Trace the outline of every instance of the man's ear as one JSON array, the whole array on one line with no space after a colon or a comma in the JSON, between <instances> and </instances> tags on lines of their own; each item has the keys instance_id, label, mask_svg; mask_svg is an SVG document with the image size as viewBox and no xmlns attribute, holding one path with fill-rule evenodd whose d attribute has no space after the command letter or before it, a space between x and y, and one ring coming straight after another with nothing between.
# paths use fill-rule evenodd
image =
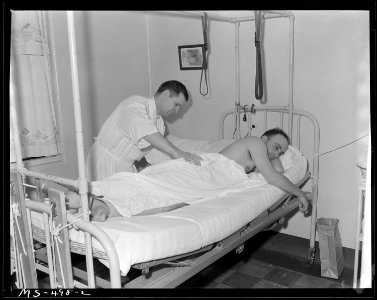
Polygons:
<instances>
[{"instance_id":1,"label":"man's ear","mask_svg":"<svg viewBox=\"0 0 377 300\"><path fill-rule=\"evenodd\" d=\"M262 136L261 139L266 143L268 140L267 136Z\"/></svg>"}]
</instances>

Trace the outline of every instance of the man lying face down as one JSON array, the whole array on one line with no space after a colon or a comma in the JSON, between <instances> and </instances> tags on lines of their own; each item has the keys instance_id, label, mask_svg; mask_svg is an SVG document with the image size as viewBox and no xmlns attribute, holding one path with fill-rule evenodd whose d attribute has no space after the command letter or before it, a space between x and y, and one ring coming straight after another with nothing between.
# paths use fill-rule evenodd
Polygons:
<instances>
[{"instance_id":1,"label":"man lying face down","mask_svg":"<svg viewBox=\"0 0 377 300\"><path fill-rule=\"evenodd\" d=\"M308 208L308 202L311 198L311 193L302 191L282 174L284 170L279 157L287 151L289 143L289 138L285 132L279 128L275 128L265 132L261 137L248 137L239 139L234 142L219 152L219 153L232 160L244 168L245 173L256 172L260 172L269 184L273 185L286 192L295 195L299 199L299 211L306 212ZM109 217L121 216L110 203L93 198L90 208L91 211L92 221L104 221ZM68 192L67 197L71 207L80 207L80 198L75 192ZM159 212L171 210L188 204L178 204L176 205L160 209ZM199 168L202 166L196 166Z\"/></svg>"}]
</instances>

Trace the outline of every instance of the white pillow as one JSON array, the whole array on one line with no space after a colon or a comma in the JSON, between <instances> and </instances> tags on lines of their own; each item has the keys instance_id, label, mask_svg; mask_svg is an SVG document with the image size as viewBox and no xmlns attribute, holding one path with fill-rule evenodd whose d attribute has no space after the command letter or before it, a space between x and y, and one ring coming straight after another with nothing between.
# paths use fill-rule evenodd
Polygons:
<instances>
[{"instance_id":1,"label":"white pillow","mask_svg":"<svg viewBox=\"0 0 377 300\"><path fill-rule=\"evenodd\" d=\"M282 164L285 171L294 166L303 155L298 149L294 147L289 145L287 150L281 157L280 155L280 160Z\"/></svg>"},{"instance_id":2,"label":"white pillow","mask_svg":"<svg viewBox=\"0 0 377 300\"><path fill-rule=\"evenodd\" d=\"M294 147L289 145L287 150L280 158L282 164L284 169L283 175L287 177L291 181L294 183L298 183L304 176L307 170L308 165L306 157L297 149ZM253 180L261 180L266 181L261 173L252 172L248 174L249 178Z\"/></svg>"}]
</instances>

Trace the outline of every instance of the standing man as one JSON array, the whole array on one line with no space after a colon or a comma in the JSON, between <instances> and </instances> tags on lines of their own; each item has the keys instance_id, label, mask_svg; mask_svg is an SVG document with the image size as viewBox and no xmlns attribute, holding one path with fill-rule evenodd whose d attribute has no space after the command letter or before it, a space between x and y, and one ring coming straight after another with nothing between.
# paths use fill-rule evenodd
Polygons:
<instances>
[{"instance_id":1,"label":"standing man","mask_svg":"<svg viewBox=\"0 0 377 300\"><path fill-rule=\"evenodd\" d=\"M182 158L186 161L196 165L200 165L201 156L180 150L164 137L165 127L163 118L176 114L180 109L188 100L188 93L184 85L178 81L172 80L161 84L154 96L150 98L146 98L139 96L130 96L121 102L102 126L98 135L88 154L86 162L87 174L90 180L99 180L118 172L137 172L133 162L140 160L154 147L168 154L173 158Z\"/></svg>"}]
</instances>

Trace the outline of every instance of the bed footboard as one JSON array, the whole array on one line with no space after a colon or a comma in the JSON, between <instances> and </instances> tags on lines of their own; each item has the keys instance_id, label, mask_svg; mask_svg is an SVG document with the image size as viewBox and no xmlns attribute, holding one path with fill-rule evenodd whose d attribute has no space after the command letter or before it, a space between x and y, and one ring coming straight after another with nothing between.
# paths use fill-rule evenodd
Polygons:
<instances>
[{"instance_id":1,"label":"bed footboard","mask_svg":"<svg viewBox=\"0 0 377 300\"><path fill-rule=\"evenodd\" d=\"M19 286L31 288L38 288L38 284L36 274L36 269L49 275L51 288L62 287L60 288L88 287L83 284L73 280L71 256L72 244L69 237L69 229L72 225L77 229L90 234L100 243L104 250L95 252L103 253L100 258L104 258L104 254L109 263L110 277L110 286L113 288L121 288L120 273L118 254L111 241L104 231L90 222L84 220L79 216L75 216L66 211L65 197L64 193L53 188L48 188L42 185L40 181L36 180L39 184L35 187L39 195L39 201L27 199L24 195L23 184L20 173L11 172L11 200L12 200L14 228L19 228L13 235L16 246L16 255L21 251L26 251L27 255L21 255L25 261L19 266L20 272L15 272L23 275L24 278L19 278ZM36 231L35 227L32 223L32 212L41 215L42 229ZM33 240L38 241L37 248L34 248L34 244ZM49 195L47 200L41 195ZM85 254L85 251L81 251L81 254ZM39 234L35 235L37 231Z\"/></svg>"}]
</instances>

